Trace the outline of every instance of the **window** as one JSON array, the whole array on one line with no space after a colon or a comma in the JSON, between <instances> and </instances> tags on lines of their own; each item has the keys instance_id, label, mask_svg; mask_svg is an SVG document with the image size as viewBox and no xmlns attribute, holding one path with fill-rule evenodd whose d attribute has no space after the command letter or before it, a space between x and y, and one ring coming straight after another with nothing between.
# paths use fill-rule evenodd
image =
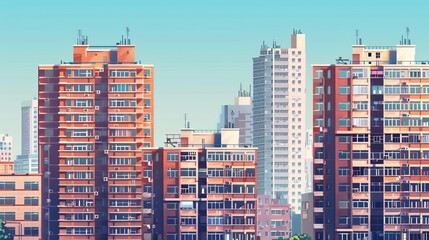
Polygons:
<instances>
[{"instance_id":1,"label":"window","mask_svg":"<svg viewBox=\"0 0 429 240\"><path fill-rule=\"evenodd\" d=\"M321 118L319 118L315 120L315 126L318 127L323 127L323 119Z\"/></svg>"},{"instance_id":2,"label":"window","mask_svg":"<svg viewBox=\"0 0 429 240\"><path fill-rule=\"evenodd\" d=\"M178 176L178 169L176 168L168 168L167 171L167 177L172 178L177 178Z\"/></svg>"},{"instance_id":3,"label":"window","mask_svg":"<svg viewBox=\"0 0 429 240\"><path fill-rule=\"evenodd\" d=\"M359 118L355 117L354 119L353 117L353 126L356 127L367 127L368 125L368 118Z\"/></svg>"},{"instance_id":4,"label":"window","mask_svg":"<svg viewBox=\"0 0 429 240\"><path fill-rule=\"evenodd\" d=\"M339 72L339 78L349 78L350 76L350 70L348 69L340 69Z\"/></svg>"},{"instance_id":5,"label":"window","mask_svg":"<svg viewBox=\"0 0 429 240\"><path fill-rule=\"evenodd\" d=\"M39 231L38 227L24 227L24 235L27 236L37 236L39 235Z\"/></svg>"},{"instance_id":6,"label":"window","mask_svg":"<svg viewBox=\"0 0 429 240\"><path fill-rule=\"evenodd\" d=\"M15 220L15 212L0 212L0 219L5 220Z\"/></svg>"},{"instance_id":7,"label":"window","mask_svg":"<svg viewBox=\"0 0 429 240\"><path fill-rule=\"evenodd\" d=\"M0 190L15 190L15 182L0 182Z\"/></svg>"},{"instance_id":8,"label":"window","mask_svg":"<svg viewBox=\"0 0 429 240\"><path fill-rule=\"evenodd\" d=\"M342 209L347 209L351 207L349 205L350 201L346 200L340 200L339 203L339 208Z\"/></svg>"},{"instance_id":9,"label":"window","mask_svg":"<svg viewBox=\"0 0 429 240\"><path fill-rule=\"evenodd\" d=\"M2 197L4 196L0 197L0 205L14 205L15 203L15 197Z\"/></svg>"},{"instance_id":10,"label":"window","mask_svg":"<svg viewBox=\"0 0 429 240\"><path fill-rule=\"evenodd\" d=\"M178 218L176 217L167 217L167 224L170 225L177 225L178 223Z\"/></svg>"},{"instance_id":11,"label":"window","mask_svg":"<svg viewBox=\"0 0 429 240\"><path fill-rule=\"evenodd\" d=\"M346 127L350 126L350 119L348 118L339 118L339 126Z\"/></svg>"},{"instance_id":12,"label":"window","mask_svg":"<svg viewBox=\"0 0 429 240\"><path fill-rule=\"evenodd\" d=\"M345 95L349 95L350 93L350 86L339 86L339 94Z\"/></svg>"},{"instance_id":13,"label":"window","mask_svg":"<svg viewBox=\"0 0 429 240\"><path fill-rule=\"evenodd\" d=\"M39 188L39 183L36 181L32 182L24 182L24 189L27 190L38 190Z\"/></svg>"},{"instance_id":14,"label":"window","mask_svg":"<svg viewBox=\"0 0 429 240\"><path fill-rule=\"evenodd\" d=\"M177 152L171 152L167 153L167 161L171 161L170 162L174 161L178 161L179 157L179 153Z\"/></svg>"},{"instance_id":15,"label":"window","mask_svg":"<svg viewBox=\"0 0 429 240\"><path fill-rule=\"evenodd\" d=\"M316 102L315 109L315 111L323 111L323 103L321 102Z\"/></svg>"},{"instance_id":16,"label":"window","mask_svg":"<svg viewBox=\"0 0 429 240\"><path fill-rule=\"evenodd\" d=\"M339 102L339 110L350 110L350 102Z\"/></svg>"},{"instance_id":17,"label":"window","mask_svg":"<svg viewBox=\"0 0 429 240\"><path fill-rule=\"evenodd\" d=\"M364 85L357 85L353 86L353 94L368 94L368 86Z\"/></svg>"},{"instance_id":18,"label":"window","mask_svg":"<svg viewBox=\"0 0 429 240\"><path fill-rule=\"evenodd\" d=\"M350 174L350 169L346 167L340 167L339 170L339 176L349 176Z\"/></svg>"},{"instance_id":19,"label":"window","mask_svg":"<svg viewBox=\"0 0 429 240\"><path fill-rule=\"evenodd\" d=\"M349 220L350 218L346 216L340 216L339 219L339 224L341 225L345 225L349 224Z\"/></svg>"},{"instance_id":20,"label":"window","mask_svg":"<svg viewBox=\"0 0 429 240\"><path fill-rule=\"evenodd\" d=\"M339 186L339 192L349 192L350 190L350 185L347 183L340 183Z\"/></svg>"},{"instance_id":21,"label":"window","mask_svg":"<svg viewBox=\"0 0 429 240\"><path fill-rule=\"evenodd\" d=\"M315 70L315 79L319 79L323 77L323 70Z\"/></svg>"}]
</instances>

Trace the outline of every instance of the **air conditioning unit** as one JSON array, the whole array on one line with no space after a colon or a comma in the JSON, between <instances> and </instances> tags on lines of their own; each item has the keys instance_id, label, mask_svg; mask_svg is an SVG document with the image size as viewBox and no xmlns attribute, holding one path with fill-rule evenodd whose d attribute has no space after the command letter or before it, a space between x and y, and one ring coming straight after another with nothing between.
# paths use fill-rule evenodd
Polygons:
<instances>
[{"instance_id":1,"label":"air conditioning unit","mask_svg":"<svg viewBox=\"0 0 429 240\"><path fill-rule=\"evenodd\" d=\"M68 189L67 192L70 193L72 192L72 189Z\"/></svg>"},{"instance_id":2,"label":"air conditioning unit","mask_svg":"<svg viewBox=\"0 0 429 240\"><path fill-rule=\"evenodd\" d=\"M89 97L89 94L84 94L85 97Z\"/></svg>"},{"instance_id":3,"label":"air conditioning unit","mask_svg":"<svg viewBox=\"0 0 429 240\"><path fill-rule=\"evenodd\" d=\"M109 154L109 150L104 150L104 154Z\"/></svg>"},{"instance_id":4,"label":"air conditioning unit","mask_svg":"<svg viewBox=\"0 0 429 240\"><path fill-rule=\"evenodd\" d=\"M102 92L100 90L96 90L96 94L100 94Z\"/></svg>"},{"instance_id":5,"label":"air conditioning unit","mask_svg":"<svg viewBox=\"0 0 429 240\"><path fill-rule=\"evenodd\" d=\"M108 181L108 177L103 177L103 181L107 182Z\"/></svg>"},{"instance_id":6,"label":"air conditioning unit","mask_svg":"<svg viewBox=\"0 0 429 240\"><path fill-rule=\"evenodd\" d=\"M82 111L87 112L88 112L88 109L85 109Z\"/></svg>"},{"instance_id":7,"label":"air conditioning unit","mask_svg":"<svg viewBox=\"0 0 429 240\"><path fill-rule=\"evenodd\" d=\"M148 182L152 182L152 178L150 176L148 179Z\"/></svg>"},{"instance_id":8,"label":"air conditioning unit","mask_svg":"<svg viewBox=\"0 0 429 240\"><path fill-rule=\"evenodd\" d=\"M99 110L99 106L95 106L95 110Z\"/></svg>"},{"instance_id":9,"label":"air conditioning unit","mask_svg":"<svg viewBox=\"0 0 429 240\"><path fill-rule=\"evenodd\" d=\"M152 166L152 161L148 161L148 166Z\"/></svg>"},{"instance_id":10,"label":"air conditioning unit","mask_svg":"<svg viewBox=\"0 0 429 240\"><path fill-rule=\"evenodd\" d=\"M99 219L99 214L95 214L94 217L95 219Z\"/></svg>"},{"instance_id":11,"label":"air conditioning unit","mask_svg":"<svg viewBox=\"0 0 429 240\"><path fill-rule=\"evenodd\" d=\"M99 135L95 135L95 140L99 140Z\"/></svg>"},{"instance_id":12,"label":"air conditioning unit","mask_svg":"<svg viewBox=\"0 0 429 240\"><path fill-rule=\"evenodd\" d=\"M96 196L98 196L98 191L95 191L94 194Z\"/></svg>"},{"instance_id":13,"label":"air conditioning unit","mask_svg":"<svg viewBox=\"0 0 429 240\"><path fill-rule=\"evenodd\" d=\"M53 193L53 189L49 189L49 193Z\"/></svg>"},{"instance_id":14,"label":"air conditioning unit","mask_svg":"<svg viewBox=\"0 0 429 240\"><path fill-rule=\"evenodd\" d=\"M119 112L121 110L119 109L115 109L115 112Z\"/></svg>"},{"instance_id":15,"label":"air conditioning unit","mask_svg":"<svg viewBox=\"0 0 429 240\"><path fill-rule=\"evenodd\" d=\"M70 112L71 110L71 108L67 108L67 112Z\"/></svg>"}]
</instances>

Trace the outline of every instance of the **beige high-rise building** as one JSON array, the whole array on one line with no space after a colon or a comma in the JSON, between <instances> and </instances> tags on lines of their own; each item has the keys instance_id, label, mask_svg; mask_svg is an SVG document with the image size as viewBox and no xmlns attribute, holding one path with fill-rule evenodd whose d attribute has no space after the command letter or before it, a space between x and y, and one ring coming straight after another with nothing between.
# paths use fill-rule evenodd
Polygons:
<instances>
[{"instance_id":1,"label":"beige high-rise building","mask_svg":"<svg viewBox=\"0 0 429 240\"><path fill-rule=\"evenodd\" d=\"M279 200L279 202L291 204L293 213L297 214L301 213L301 194L305 192L307 184L305 175L306 111L306 58L305 35L299 30L295 30L291 36L291 48L282 48L274 41L272 48L262 44L259 56L253 59L253 143L258 149L259 162L258 167L258 194L270 195Z\"/></svg>"}]
</instances>

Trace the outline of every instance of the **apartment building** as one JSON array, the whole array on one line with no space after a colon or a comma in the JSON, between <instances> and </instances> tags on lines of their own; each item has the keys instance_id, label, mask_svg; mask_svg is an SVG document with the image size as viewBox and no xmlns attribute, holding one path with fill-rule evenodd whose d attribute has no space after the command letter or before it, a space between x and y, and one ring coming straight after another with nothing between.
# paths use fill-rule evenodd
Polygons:
<instances>
[{"instance_id":1,"label":"apartment building","mask_svg":"<svg viewBox=\"0 0 429 240\"><path fill-rule=\"evenodd\" d=\"M17 173L31 173L31 174L39 172L38 165L39 165L38 158L38 101L36 97L35 99L23 102L21 110L21 155L18 155L14 163L14 172Z\"/></svg>"},{"instance_id":2,"label":"apartment building","mask_svg":"<svg viewBox=\"0 0 429 240\"><path fill-rule=\"evenodd\" d=\"M31 240L37 240L41 239L41 207L41 174L2 174L0 176L0 219L6 222L6 226L14 236L14 239Z\"/></svg>"},{"instance_id":3,"label":"apartment building","mask_svg":"<svg viewBox=\"0 0 429 240\"><path fill-rule=\"evenodd\" d=\"M289 204L283 204L279 203L278 199L274 199L269 195L258 195L258 235L259 239L264 240L276 240L280 238L284 239L288 239L291 235L291 212Z\"/></svg>"},{"instance_id":4,"label":"apartment building","mask_svg":"<svg viewBox=\"0 0 429 240\"><path fill-rule=\"evenodd\" d=\"M307 186L305 174L306 112L306 58L305 35L295 29L291 37L291 48L281 48L275 41L271 48L264 43L261 47L259 56L253 58L253 143L258 149L259 162L258 167L258 194L273 196L281 202L291 204L292 210L295 214L299 214L301 206L301 194L305 192Z\"/></svg>"},{"instance_id":5,"label":"apartment building","mask_svg":"<svg viewBox=\"0 0 429 240\"><path fill-rule=\"evenodd\" d=\"M0 134L0 174L9 174L13 173L14 169L14 164L12 156L12 137L7 134Z\"/></svg>"},{"instance_id":6,"label":"apartment building","mask_svg":"<svg viewBox=\"0 0 429 240\"><path fill-rule=\"evenodd\" d=\"M39 65L39 148L40 170L43 175L42 202L47 203L47 207L43 209L43 239L139 239L148 231L147 226L143 224L142 197L144 181L142 177L142 148L153 147L153 92L154 70L152 65L139 64L135 57L135 47L128 38L122 40L114 46L96 46L88 45L88 38L80 35L77 44L73 46L73 62L63 62L59 64Z\"/></svg>"},{"instance_id":7,"label":"apartment building","mask_svg":"<svg viewBox=\"0 0 429 240\"><path fill-rule=\"evenodd\" d=\"M153 202L144 204L148 210L153 210L153 239L182 240L194 240L198 239L219 240L235 239L244 240L256 239L257 229L256 225L257 221L257 189L256 174L257 154L255 148L239 144L239 129L224 128L219 131L199 131L191 129L182 129L180 134L167 134L166 147L160 148L144 149L143 154L147 164L153 167L151 172L145 173L145 177L151 179L152 185L143 185L147 195L153 194Z\"/></svg>"},{"instance_id":8,"label":"apartment building","mask_svg":"<svg viewBox=\"0 0 429 240\"><path fill-rule=\"evenodd\" d=\"M356 240L373 239L397 240L401 239L418 240L429 239L429 160L429 69L428 61L415 61L415 46L410 44L409 39L396 46L374 46L356 45L352 47L352 62L341 60L333 65L313 65L314 95L314 115L313 119L314 127L314 217L315 239Z\"/></svg>"}]
</instances>

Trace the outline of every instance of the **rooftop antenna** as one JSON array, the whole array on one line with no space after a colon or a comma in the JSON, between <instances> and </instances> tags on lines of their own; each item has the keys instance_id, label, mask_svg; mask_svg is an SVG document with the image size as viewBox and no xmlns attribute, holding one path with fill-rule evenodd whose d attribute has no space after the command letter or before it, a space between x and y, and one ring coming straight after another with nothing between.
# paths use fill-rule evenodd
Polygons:
<instances>
[{"instance_id":1,"label":"rooftop antenna","mask_svg":"<svg viewBox=\"0 0 429 240\"><path fill-rule=\"evenodd\" d=\"M251 85L249 85L249 97L251 97Z\"/></svg>"},{"instance_id":2,"label":"rooftop antenna","mask_svg":"<svg viewBox=\"0 0 429 240\"><path fill-rule=\"evenodd\" d=\"M184 128L188 127L187 126L187 115L185 112L184 117L184 121L185 119L184 126L185 124Z\"/></svg>"},{"instance_id":3,"label":"rooftop antenna","mask_svg":"<svg viewBox=\"0 0 429 240\"><path fill-rule=\"evenodd\" d=\"M129 27L126 27L126 31L128 44L130 44L130 42L129 35L130 31Z\"/></svg>"},{"instance_id":4,"label":"rooftop antenna","mask_svg":"<svg viewBox=\"0 0 429 240\"><path fill-rule=\"evenodd\" d=\"M347 65L347 62L351 61L348 59L343 59L342 57L338 57L340 58L336 59L337 64L342 64Z\"/></svg>"},{"instance_id":5,"label":"rooftop antenna","mask_svg":"<svg viewBox=\"0 0 429 240\"><path fill-rule=\"evenodd\" d=\"M409 38L410 28L408 27L406 27L406 33L407 35L406 44L410 45L411 43L410 39Z\"/></svg>"},{"instance_id":6,"label":"rooftop antenna","mask_svg":"<svg viewBox=\"0 0 429 240\"><path fill-rule=\"evenodd\" d=\"M80 28L78 31L78 36L77 43L78 45L81 44L82 35L82 31Z\"/></svg>"}]
</instances>

